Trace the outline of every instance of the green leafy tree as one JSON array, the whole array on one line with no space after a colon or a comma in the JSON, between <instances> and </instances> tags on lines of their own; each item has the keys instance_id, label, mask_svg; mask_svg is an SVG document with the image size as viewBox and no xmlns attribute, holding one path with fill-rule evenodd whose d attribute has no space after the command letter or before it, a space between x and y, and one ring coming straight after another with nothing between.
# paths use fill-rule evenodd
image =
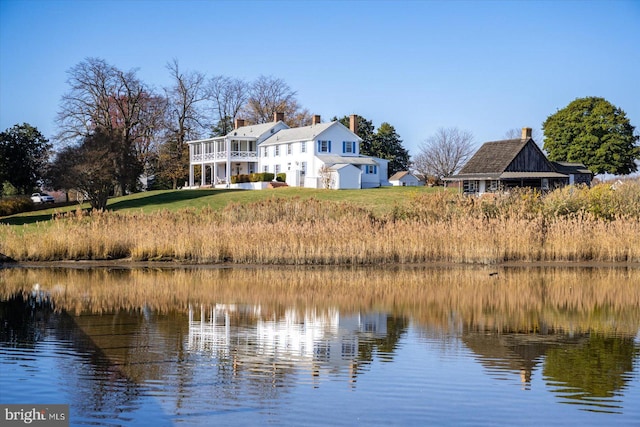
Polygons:
<instances>
[{"instance_id":1,"label":"green leafy tree","mask_svg":"<svg viewBox=\"0 0 640 427\"><path fill-rule=\"evenodd\" d=\"M549 116L543 124L544 138L544 148L547 152L550 159L556 161L582 162L595 174L607 173L625 175L637 171L636 159L640 159L640 148L637 144L639 137L634 134L634 129L623 110L613 105L603 98L595 97L577 98L566 107Z\"/></svg>"},{"instance_id":2,"label":"green leafy tree","mask_svg":"<svg viewBox=\"0 0 640 427\"><path fill-rule=\"evenodd\" d=\"M36 128L26 123L15 125L0 134L0 183L8 182L23 194L30 193L41 181L46 172L46 167L50 156L51 144Z\"/></svg>"}]
</instances>

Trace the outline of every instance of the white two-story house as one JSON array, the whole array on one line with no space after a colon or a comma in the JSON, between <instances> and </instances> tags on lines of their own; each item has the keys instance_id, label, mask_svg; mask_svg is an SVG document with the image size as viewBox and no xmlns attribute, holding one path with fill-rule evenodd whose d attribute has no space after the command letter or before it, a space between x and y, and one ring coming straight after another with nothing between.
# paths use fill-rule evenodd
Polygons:
<instances>
[{"instance_id":1,"label":"white two-story house","mask_svg":"<svg viewBox=\"0 0 640 427\"><path fill-rule=\"evenodd\" d=\"M281 113L275 113L273 122L264 124L245 126L243 120L236 120L235 129L225 136L189 142L190 162L189 186L193 188L196 168L200 167L200 186L230 186L231 176L256 172L270 172L276 175L285 173L287 185L314 188L353 189L370 188L390 185L388 178L388 160L360 155L359 149L361 140L354 131L357 127L357 116L351 115L349 129L337 121L321 124L319 116L314 116L312 125L295 128L290 128L285 124Z\"/></svg>"}]
</instances>

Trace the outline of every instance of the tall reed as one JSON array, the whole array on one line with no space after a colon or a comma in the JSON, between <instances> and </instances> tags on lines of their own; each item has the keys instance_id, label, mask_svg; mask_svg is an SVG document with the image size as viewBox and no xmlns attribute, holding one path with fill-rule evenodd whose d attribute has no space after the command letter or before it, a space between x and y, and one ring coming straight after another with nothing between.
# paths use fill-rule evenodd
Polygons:
<instances>
[{"instance_id":1,"label":"tall reed","mask_svg":"<svg viewBox=\"0 0 640 427\"><path fill-rule=\"evenodd\" d=\"M416 196L398 203L388 214L377 215L357 205L316 200L273 198L250 204L231 204L222 209L186 209L178 212L160 211L148 214L125 212L77 212L61 215L28 231L5 225L0 228L0 252L19 261L92 260L125 259L137 261L170 260L192 263L278 264L297 265L346 265L441 262L493 264L508 261L534 262L541 261L640 262L640 184L629 182L623 190L600 186L592 188L568 187L543 196L533 191L515 191L507 195L473 198L445 192Z\"/></svg>"}]
</instances>

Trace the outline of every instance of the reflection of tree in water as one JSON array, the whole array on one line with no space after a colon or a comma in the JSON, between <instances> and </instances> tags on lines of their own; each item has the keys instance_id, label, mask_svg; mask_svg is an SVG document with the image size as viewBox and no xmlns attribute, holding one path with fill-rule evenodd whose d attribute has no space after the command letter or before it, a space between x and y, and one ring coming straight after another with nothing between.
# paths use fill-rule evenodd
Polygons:
<instances>
[{"instance_id":1,"label":"reflection of tree in water","mask_svg":"<svg viewBox=\"0 0 640 427\"><path fill-rule=\"evenodd\" d=\"M543 374L547 383L559 397L567 399L567 402L577 401L589 405L596 411L610 411L621 406L615 405L615 397L628 386L633 368L633 362L640 350L634 343L634 338L615 335L607 336L595 333L590 335L589 339L576 346L564 346L560 348L552 348L547 352L543 370Z\"/></svg>"},{"instance_id":2,"label":"reflection of tree in water","mask_svg":"<svg viewBox=\"0 0 640 427\"><path fill-rule=\"evenodd\" d=\"M41 352L55 352L47 355L55 361L58 372L65 380L64 390L69 393L73 416L77 421L85 417L93 418L97 414L120 413L122 408L134 409L140 394L138 386L116 364L112 363L104 349L97 345L92 338L81 330L72 317L63 312L55 312L52 303L37 292L29 296L20 293L0 303L0 322L3 326L0 333L0 341L2 345L41 351L37 348L43 343ZM44 344L47 340L57 343L54 347ZM73 355L73 359L68 359L68 355ZM30 353L29 360L34 356Z\"/></svg>"},{"instance_id":3,"label":"reflection of tree in water","mask_svg":"<svg viewBox=\"0 0 640 427\"><path fill-rule=\"evenodd\" d=\"M404 317L400 317L388 316L386 320L386 335L382 336L375 336L369 339L364 339L359 342L357 362L360 364L374 361L374 355L377 355L381 361L388 362L393 361L393 356L397 348L398 343L401 337L407 331L409 320Z\"/></svg>"},{"instance_id":4,"label":"reflection of tree in water","mask_svg":"<svg viewBox=\"0 0 640 427\"><path fill-rule=\"evenodd\" d=\"M532 376L536 369L542 366L542 376L555 394L564 399L566 403L579 403L590 406L590 410L611 411L617 408L615 397L626 388L632 377L633 363L640 351L634 343L633 337L619 335L588 334L567 334L561 331L545 334L508 333L492 331L473 331L463 333L462 340L468 348L476 354L480 363L496 378L500 378L509 373L518 374L525 389L530 389Z\"/></svg>"},{"instance_id":5,"label":"reflection of tree in water","mask_svg":"<svg viewBox=\"0 0 640 427\"><path fill-rule=\"evenodd\" d=\"M530 389L533 372L541 364L546 353L551 349L578 342L584 340L583 335L576 335L570 336L555 334L535 334L484 332L475 332L463 332L462 340L468 348L478 355L478 360L493 376L502 377L504 373L514 373L520 376L520 380L524 389Z\"/></svg>"},{"instance_id":6,"label":"reflection of tree in water","mask_svg":"<svg viewBox=\"0 0 640 427\"><path fill-rule=\"evenodd\" d=\"M0 342L11 347L34 348L36 343L42 340L47 332L47 326L54 315L49 302L34 298L27 298L22 294L16 294L4 301L0 301L0 338Z\"/></svg>"}]
</instances>

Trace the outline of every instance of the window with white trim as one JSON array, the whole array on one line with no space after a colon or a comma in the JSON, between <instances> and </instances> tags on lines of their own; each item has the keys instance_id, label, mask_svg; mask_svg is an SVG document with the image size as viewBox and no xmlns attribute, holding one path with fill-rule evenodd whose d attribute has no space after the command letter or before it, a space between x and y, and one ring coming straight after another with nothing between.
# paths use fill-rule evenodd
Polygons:
<instances>
[{"instance_id":1,"label":"window with white trim","mask_svg":"<svg viewBox=\"0 0 640 427\"><path fill-rule=\"evenodd\" d=\"M301 162L301 173L302 175L306 174L307 168L307 163L308 162L305 161Z\"/></svg>"},{"instance_id":2,"label":"window with white trim","mask_svg":"<svg viewBox=\"0 0 640 427\"><path fill-rule=\"evenodd\" d=\"M343 153L355 153L355 142L353 141L343 141Z\"/></svg>"},{"instance_id":3,"label":"window with white trim","mask_svg":"<svg viewBox=\"0 0 640 427\"><path fill-rule=\"evenodd\" d=\"M292 148L292 144L290 143L288 144L287 145L287 154L290 155L291 155L293 150Z\"/></svg>"},{"instance_id":4,"label":"window with white trim","mask_svg":"<svg viewBox=\"0 0 640 427\"><path fill-rule=\"evenodd\" d=\"M307 149L306 150L307 146L307 142L305 141L303 142L301 142L301 153L306 153Z\"/></svg>"},{"instance_id":5,"label":"window with white trim","mask_svg":"<svg viewBox=\"0 0 640 427\"><path fill-rule=\"evenodd\" d=\"M377 166L375 165L366 165L366 168L365 173L368 174L377 174Z\"/></svg>"},{"instance_id":6,"label":"window with white trim","mask_svg":"<svg viewBox=\"0 0 640 427\"><path fill-rule=\"evenodd\" d=\"M274 150L275 150L275 154L274 154L276 157L280 155L280 147L279 145L275 145Z\"/></svg>"},{"instance_id":7,"label":"window with white trim","mask_svg":"<svg viewBox=\"0 0 640 427\"><path fill-rule=\"evenodd\" d=\"M318 140L318 153L327 153L331 152L331 141L329 140Z\"/></svg>"},{"instance_id":8,"label":"window with white trim","mask_svg":"<svg viewBox=\"0 0 640 427\"><path fill-rule=\"evenodd\" d=\"M275 165L275 174L276 174L280 173L281 169L281 167L278 163L278 165Z\"/></svg>"},{"instance_id":9,"label":"window with white trim","mask_svg":"<svg viewBox=\"0 0 640 427\"><path fill-rule=\"evenodd\" d=\"M463 181L463 189L464 193L474 193L478 192L479 181L475 180L470 180L468 181Z\"/></svg>"},{"instance_id":10,"label":"window with white trim","mask_svg":"<svg viewBox=\"0 0 640 427\"><path fill-rule=\"evenodd\" d=\"M263 168L263 172L267 173L268 171L269 173L269 167L268 165L264 165Z\"/></svg>"}]
</instances>

